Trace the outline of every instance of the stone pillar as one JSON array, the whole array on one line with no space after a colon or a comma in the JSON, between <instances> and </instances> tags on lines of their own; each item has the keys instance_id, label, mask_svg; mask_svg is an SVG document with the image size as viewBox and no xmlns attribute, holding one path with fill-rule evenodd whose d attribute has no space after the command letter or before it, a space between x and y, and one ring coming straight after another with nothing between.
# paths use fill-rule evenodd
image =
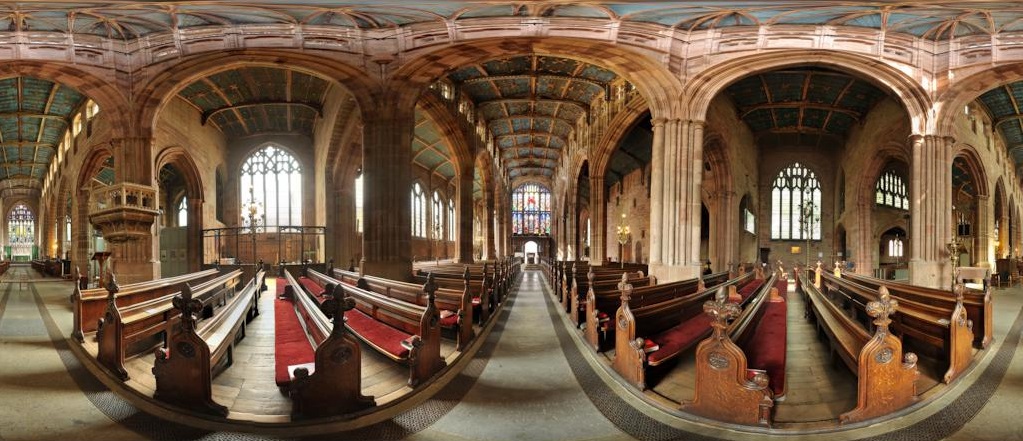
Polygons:
<instances>
[{"instance_id":1,"label":"stone pillar","mask_svg":"<svg viewBox=\"0 0 1023 441\"><path fill-rule=\"evenodd\" d=\"M980 195L976 197L976 218L977 230L974 234L976 238L975 244L976 248L971 254L972 259L971 266L994 268L995 248L991 237L993 229L993 220L990 197L986 195Z\"/></svg>"},{"instance_id":2,"label":"stone pillar","mask_svg":"<svg viewBox=\"0 0 1023 441\"><path fill-rule=\"evenodd\" d=\"M411 146L415 121L412 109L401 109L380 102L375 112L364 111L363 143L364 215L364 226L363 254L365 261L365 274L406 281L411 275Z\"/></svg>"},{"instance_id":3,"label":"stone pillar","mask_svg":"<svg viewBox=\"0 0 1023 441\"><path fill-rule=\"evenodd\" d=\"M458 223L456 232L456 261L462 263L471 263L473 259L473 187L474 169L469 166L459 174L456 189L456 219Z\"/></svg>"},{"instance_id":4,"label":"stone pillar","mask_svg":"<svg viewBox=\"0 0 1023 441\"><path fill-rule=\"evenodd\" d=\"M606 207L607 203L605 186L602 171L590 170L590 192L589 207L591 227L590 250L590 259L591 265L597 266L601 266L605 264L608 255L607 250L608 241L607 232L608 213Z\"/></svg>"},{"instance_id":5,"label":"stone pillar","mask_svg":"<svg viewBox=\"0 0 1023 441\"><path fill-rule=\"evenodd\" d=\"M953 235L951 174L952 150L953 138L947 137L914 135L909 138L912 147L910 196L911 210L911 255L909 263L911 284L936 288L946 288L950 286L951 277L946 246Z\"/></svg>"},{"instance_id":6,"label":"stone pillar","mask_svg":"<svg viewBox=\"0 0 1023 441\"><path fill-rule=\"evenodd\" d=\"M325 257L334 259L336 267L347 269L352 262L357 266L361 259L361 239L358 235L356 220L354 182L348 185L340 184L340 188L332 191L327 191L328 197L326 203L327 213L333 213L326 218L329 224L325 240L329 247L325 252ZM338 186L337 182L328 185Z\"/></svg>"},{"instance_id":7,"label":"stone pillar","mask_svg":"<svg viewBox=\"0 0 1023 441\"><path fill-rule=\"evenodd\" d=\"M873 199L864 197L857 201L853 218L855 222L851 225L847 225L846 233L847 247L851 249L857 274L873 276L873 257L878 248L878 243L874 236L873 229ZM869 187L868 194L873 197L874 187ZM848 260L847 255L842 258Z\"/></svg>"},{"instance_id":8,"label":"stone pillar","mask_svg":"<svg viewBox=\"0 0 1023 441\"><path fill-rule=\"evenodd\" d=\"M710 234L708 248L708 258L712 264L712 268L716 271L726 270L728 263L737 261L739 241L738 236L740 225L738 207L735 201L735 192L721 191L713 195L708 203L711 216Z\"/></svg>"},{"instance_id":9,"label":"stone pillar","mask_svg":"<svg viewBox=\"0 0 1023 441\"><path fill-rule=\"evenodd\" d=\"M201 198L191 197L186 200L188 205L187 210L188 224L186 227L187 240L186 238L186 255L189 272L199 271L204 260L203 251L204 246L202 228L203 230L203 208L204 202Z\"/></svg>"},{"instance_id":10,"label":"stone pillar","mask_svg":"<svg viewBox=\"0 0 1023 441\"><path fill-rule=\"evenodd\" d=\"M999 244L996 259L1006 257L1011 254L1012 244L1009 233L1010 227L1010 219L1008 214L1011 207L1008 207L1005 202L1003 204L1002 211L999 216L999 233L997 238L996 238Z\"/></svg>"},{"instance_id":11,"label":"stone pillar","mask_svg":"<svg viewBox=\"0 0 1023 441\"><path fill-rule=\"evenodd\" d=\"M704 122L672 119L654 121L654 137L652 153L651 226L651 273L660 280L673 281L693 278L699 275L701 266L699 261L702 169L702 150Z\"/></svg>"},{"instance_id":12,"label":"stone pillar","mask_svg":"<svg viewBox=\"0 0 1023 441\"><path fill-rule=\"evenodd\" d=\"M89 221L102 231L110 255L110 268L115 272L119 283L124 284L146 281L160 277L159 246L154 234L157 204L154 199L149 210L144 209L136 210L128 208L99 217L89 213ZM111 140L115 171L114 185L132 184L145 187L155 200L157 191L153 184L154 178L152 158L152 142L150 138L136 137L127 137ZM136 234L141 230L148 230L148 234ZM88 199L78 202L87 204Z\"/></svg>"},{"instance_id":13,"label":"stone pillar","mask_svg":"<svg viewBox=\"0 0 1023 441\"><path fill-rule=\"evenodd\" d=\"M483 229L484 229L484 241L482 253L482 260L489 260L496 257L495 249L495 231L497 223L495 217L495 203L494 199L496 195L492 192L489 197L485 197Z\"/></svg>"}]
</instances>

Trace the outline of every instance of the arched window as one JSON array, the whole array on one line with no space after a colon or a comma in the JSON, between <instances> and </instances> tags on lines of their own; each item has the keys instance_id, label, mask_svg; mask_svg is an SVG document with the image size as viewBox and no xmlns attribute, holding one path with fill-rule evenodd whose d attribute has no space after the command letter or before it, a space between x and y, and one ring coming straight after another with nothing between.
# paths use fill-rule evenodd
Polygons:
<instances>
[{"instance_id":1,"label":"arched window","mask_svg":"<svg viewBox=\"0 0 1023 441\"><path fill-rule=\"evenodd\" d=\"M11 211L8 216L8 239L11 250L11 257L20 256L25 256L26 261L32 254L32 249L35 242L35 234L34 230L35 222L34 215L28 207L19 202Z\"/></svg>"},{"instance_id":2,"label":"arched window","mask_svg":"<svg viewBox=\"0 0 1023 441\"><path fill-rule=\"evenodd\" d=\"M70 215L66 215L65 218L65 242L69 242L71 241L72 233L72 226L71 219Z\"/></svg>"},{"instance_id":3,"label":"arched window","mask_svg":"<svg viewBox=\"0 0 1023 441\"><path fill-rule=\"evenodd\" d=\"M432 217L432 222L433 240L439 240L442 238L441 233L442 235L443 208L441 203L441 199L438 192L434 190L433 194Z\"/></svg>"},{"instance_id":4,"label":"arched window","mask_svg":"<svg viewBox=\"0 0 1023 441\"><path fill-rule=\"evenodd\" d=\"M771 238L785 240L803 240L808 238L812 240L820 240L821 236L820 222L821 204L821 190L819 182L814 172L797 162L784 169L779 173L774 181L772 189L772 218ZM803 215L804 209L808 214Z\"/></svg>"},{"instance_id":5,"label":"arched window","mask_svg":"<svg viewBox=\"0 0 1023 441\"><path fill-rule=\"evenodd\" d=\"M364 215L363 206L364 197L363 192L364 191L363 184L363 176L360 174L355 180L355 206L356 226L356 230L359 234L363 232Z\"/></svg>"},{"instance_id":6,"label":"arched window","mask_svg":"<svg viewBox=\"0 0 1023 441\"><path fill-rule=\"evenodd\" d=\"M254 204L262 206L264 226L302 225L301 206L302 197L301 184L301 167L296 158L282 148L271 145L254 152L244 162L241 170L240 187L244 205ZM243 224L251 223L244 209L242 219Z\"/></svg>"},{"instance_id":7,"label":"arched window","mask_svg":"<svg viewBox=\"0 0 1023 441\"><path fill-rule=\"evenodd\" d=\"M418 237L425 238L425 226L426 222L425 203L425 196L422 188L418 183L414 183L411 193L411 212L412 216L411 223L413 236Z\"/></svg>"},{"instance_id":8,"label":"arched window","mask_svg":"<svg viewBox=\"0 0 1023 441\"><path fill-rule=\"evenodd\" d=\"M187 197L182 197L182 198L177 208L177 226L182 227L187 226L188 220L188 212Z\"/></svg>"},{"instance_id":9,"label":"arched window","mask_svg":"<svg viewBox=\"0 0 1023 441\"><path fill-rule=\"evenodd\" d=\"M886 170L879 178L876 184L876 201L877 205L884 205L904 210L908 210L908 204L907 189L904 180L893 170Z\"/></svg>"},{"instance_id":10,"label":"arched window","mask_svg":"<svg viewBox=\"0 0 1023 441\"><path fill-rule=\"evenodd\" d=\"M513 235L551 235L551 197L549 189L537 184L524 184L516 188L512 195L512 211Z\"/></svg>"},{"instance_id":11,"label":"arched window","mask_svg":"<svg viewBox=\"0 0 1023 441\"><path fill-rule=\"evenodd\" d=\"M888 241L888 257L903 257L903 241L899 238L895 238Z\"/></svg>"},{"instance_id":12,"label":"arched window","mask_svg":"<svg viewBox=\"0 0 1023 441\"><path fill-rule=\"evenodd\" d=\"M458 223L456 222L455 215L455 204L453 199L449 199L448 210L448 240L453 242L456 240L457 228Z\"/></svg>"},{"instance_id":13,"label":"arched window","mask_svg":"<svg viewBox=\"0 0 1023 441\"><path fill-rule=\"evenodd\" d=\"M755 216L750 205L750 199L749 195L745 195L740 202L741 220L743 230L751 234L756 234L756 225Z\"/></svg>"}]
</instances>

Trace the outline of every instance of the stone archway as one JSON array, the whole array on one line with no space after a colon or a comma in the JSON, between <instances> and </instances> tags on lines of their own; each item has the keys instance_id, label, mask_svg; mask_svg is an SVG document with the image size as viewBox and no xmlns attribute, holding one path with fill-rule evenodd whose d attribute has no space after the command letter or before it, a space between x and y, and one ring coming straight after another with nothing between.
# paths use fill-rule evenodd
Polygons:
<instances>
[{"instance_id":1,"label":"stone archway","mask_svg":"<svg viewBox=\"0 0 1023 441\"><path fill-rule=\"evenodd\" d=\"M198 271L203 263L203 245L202 231L204 224L203 208L206 197L199 170L190 155L182 147L169 147L158 154L156 162L160 197L164 204L164 224L157 227L161 262L185 262L176 271L164 272L161 265L161 277ZM163 238L161 227L182 228L181 233L174 232L175 235L184 234L184 247L164 247L167 238ZM184 202L188 220L182 226L175 218L173 223L165 221L172 216L177 217L180 202ZM167 178L175 182L163 182L165 168L174 175ZM166 190L174 190L168 195L161 193ZM179 255L184 250L184 256ZM166 188L169 184L173 188ZM178 263L171 263L172 267Z\"/></svg>"}]
</instances>

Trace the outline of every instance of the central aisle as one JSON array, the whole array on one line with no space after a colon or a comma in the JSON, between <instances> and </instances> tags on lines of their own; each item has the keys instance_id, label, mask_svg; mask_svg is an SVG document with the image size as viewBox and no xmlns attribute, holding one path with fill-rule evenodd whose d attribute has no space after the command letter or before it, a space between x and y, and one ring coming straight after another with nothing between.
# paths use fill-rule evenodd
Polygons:
<instances>
[{"instance_id":1,"label":"central aisle","mask_svg":"<svg viewBox=\"0 0 1023 441\"><path fill-rule=\"evenodd\" d=\"M525 270L518 289L513 289L506 307L511 310L501 336L488 363L473 386L453 409L430 427L409 438L415 440L436 439L539 440L593 440L608 439L623 440L632 439L604 418L587 397L572 372L561 348L546 305L541 271Z\"/></svg>"}]
</instances>

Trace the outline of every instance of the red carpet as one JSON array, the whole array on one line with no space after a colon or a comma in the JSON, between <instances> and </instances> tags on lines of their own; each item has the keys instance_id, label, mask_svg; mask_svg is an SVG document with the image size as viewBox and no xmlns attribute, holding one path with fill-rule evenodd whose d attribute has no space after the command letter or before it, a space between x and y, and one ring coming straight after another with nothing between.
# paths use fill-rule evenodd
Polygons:
<instances>
[{"instance_id":1,"label":"red carpet","mask_svg":"<svg viewBox=\"0 0 1023 441\"><path fill-rule=\"evenodd\" d=\"M787 302L764 303L765 311L751 339L746 347L749 368L765 370L769 378L769 385L776 396L783 394L785 389L786 342L787 330Z\"/></svg>"},{"instance_id":2,"label":"red carpet","mask_svg":"<svg viewBox=\"0 0 1023 441\"><path fill-rule=\"evenodd\" d=\"M274 301L275 327L275 382L280 388L290 384L290 374L288 370L289 366L313 362L315 353L302 326L290 300L283 300L278 297L284 292L284 279L277 278L276 283L276 289L278 296Z\"/></svg>"}]
</instances>

